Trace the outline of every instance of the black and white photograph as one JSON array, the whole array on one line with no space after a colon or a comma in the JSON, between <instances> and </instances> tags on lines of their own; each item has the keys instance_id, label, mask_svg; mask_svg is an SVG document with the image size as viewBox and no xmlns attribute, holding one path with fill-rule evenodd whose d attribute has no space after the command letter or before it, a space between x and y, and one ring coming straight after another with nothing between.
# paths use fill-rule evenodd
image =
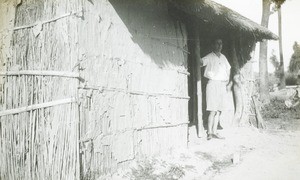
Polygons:
<instances>
[{"instance_id":1,"label":"black and white photograph","mask_svg":"<svg viewBox=\"0 0 300 180\"><path fill-rule=\"evenodd\" d=\"M300 19L300 0L0 0L0 180L300 180Z\"/></svg>"}]
</instances>

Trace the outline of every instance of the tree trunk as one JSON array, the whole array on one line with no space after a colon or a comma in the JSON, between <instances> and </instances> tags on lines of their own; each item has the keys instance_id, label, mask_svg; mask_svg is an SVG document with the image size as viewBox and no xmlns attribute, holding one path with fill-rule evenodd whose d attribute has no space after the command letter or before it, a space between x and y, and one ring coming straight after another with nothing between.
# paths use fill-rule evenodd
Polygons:
<instances>
[{"instance_id":1,"label":"tree trunk","mask_svg":"<svg viewBox=\"0 0 300 180\"><path fill-rule=\"evenodd\" d=\"M281 11L281 7L279 7L278 10L278 25L279 41L279 46L280 60L280 64L279 68L280 74L280 84L279 89L281 89L285 88L286 85L285 82L284 63L283 57L282 40L282 24Z\"/></svg>"},{"instance_id":2,"label":"tree trunk","mask_svg":"<svg viewBox=\"0 0 300 180\"><path fill-rule=\"evenodd\" d=\"M260 85L259 87L260 97L262 101L267 102L269 101L269 97L268 80L268 69L267 62L268 64L267 57L267 53L268 47L267 40L263 40L260 44L259 64L259 79ZM270 0L263 0L263 12L262 16L261 25L265 27L268 27L270 12L270 6L271 4Z\"/></svg>"},{"instance_id":3,"label":"tree trunk","mask_svg":"<svg viewBox=\"0 0 300 180\"><path fill-rule=\"evenodd\" d=\"M240 67L239 66L237 54L236 49L236 43L234 37L231 37L231 52L232 64L233 64L232 68L232 72L234 72L233 77L233 94L235 102L235 111L233 119L233 126L238 126L240 122L242 116L243 106L243 100L241 86L240 76L239 71Z\"/></svg>"}]
</instances>

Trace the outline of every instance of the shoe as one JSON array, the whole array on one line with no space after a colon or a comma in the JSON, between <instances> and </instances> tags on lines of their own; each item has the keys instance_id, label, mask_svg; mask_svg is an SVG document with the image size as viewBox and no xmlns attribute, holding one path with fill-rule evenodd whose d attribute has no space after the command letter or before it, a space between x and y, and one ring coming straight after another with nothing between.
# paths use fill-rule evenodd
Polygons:
<instances>
[{"instance_id":1,"label":"shoe","mask_svg":"<svg viewBox=\"0 0 300 180\"><path fill-rule=\"evenodd\" d=\"M207 140L211 140L213 138L212 134L208 134L207 139Z\"/></svg>"},{"instance_id":2,"label":"shoe","mask_svg":"<svg viewBox=\"0 0 300 180\"><path fill-rule=\"evenodd\" d=\"M223 137L218 134L212 134L212 137L218 139L225 139L225 137Z\"/></svg>"}]
</instances>

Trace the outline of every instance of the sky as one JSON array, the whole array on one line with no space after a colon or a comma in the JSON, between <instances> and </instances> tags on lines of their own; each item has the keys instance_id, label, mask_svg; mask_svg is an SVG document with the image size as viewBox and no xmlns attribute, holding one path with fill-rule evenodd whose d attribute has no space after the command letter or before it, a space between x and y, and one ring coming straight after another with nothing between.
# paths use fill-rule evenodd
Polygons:
<instances>
[{"instance_id":1,"label":"sky","mask_svg":"<svg viewBox=\"0 0 300 180\"><path fill-rule=\"evenodd\" d=\"M282 6L282 25L283 47L284 65L287 70L287 68L291 57L293 53L293 45L295 41L300 42L300 0L287 0ZM259 24L260 24L261 20L262 10L262 0L214 0L214 1L227 7L233 10L250 19ZM279 14L275 13L270 16L268 29L274 33L278 35L278 15ZM279 61L279 42L271 40L268 44L268 60L271 55L273 50ZM258 44L255 53L255 57L258 61L259 53L259 46ZM274 71L273 67L269 62L268 68L270 73ZM255 71L258 71L258 63L254 67Z\"/></svg>"}]
</instances>

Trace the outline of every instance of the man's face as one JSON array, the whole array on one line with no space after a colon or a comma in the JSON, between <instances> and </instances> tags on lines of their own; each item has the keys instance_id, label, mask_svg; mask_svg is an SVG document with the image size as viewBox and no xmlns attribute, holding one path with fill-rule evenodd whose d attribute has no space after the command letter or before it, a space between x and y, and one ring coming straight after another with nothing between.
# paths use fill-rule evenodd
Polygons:
<instances>
[{"instance_id":1,"label":"man's face","mask_svg":"<svg viewBox=\"0 0 300 180\"><path fill-rule=\"evenodd\" d=\"M222 40L221 39L217 39L214 41L213 50L214 48L214 52L221 52L222 48Z\"/></svg>"}]
</instances>

